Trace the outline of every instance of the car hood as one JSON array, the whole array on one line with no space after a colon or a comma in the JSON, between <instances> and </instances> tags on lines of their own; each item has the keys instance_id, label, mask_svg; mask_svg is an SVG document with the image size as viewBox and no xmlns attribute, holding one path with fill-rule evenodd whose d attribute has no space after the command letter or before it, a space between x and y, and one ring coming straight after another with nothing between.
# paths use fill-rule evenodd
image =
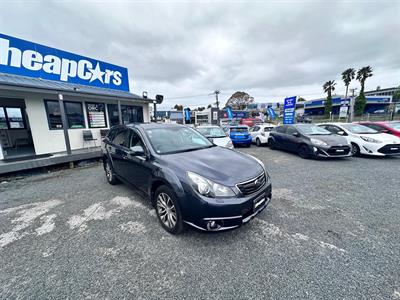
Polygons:
<instances>
[{"instance_id":1,"label":"car hood","mask_svg":"<svg viewBox=\"0 0 400 300\"><path fill-rule=\"evenodd\" d=\"M309 138L317 139L322 141L326 143L330 146L348 145L348 144L347 140L343 137L338 135L332 134L330 135L308 135Z\"/></svg>"},{"instance_id":2,"label":"car hood","mask_svg":"<svg viewBox=\"0 0 400 300\"><path fill-rule=\"evenodd\" d=\"M218 183L229 186L233 186L238 183L251 179L263 172L263 168L254 158L236 151L220 147L213 147L210 148L187 152L183 152L174 154L163 155L162 160L175 172L185 176L186 172L188 171L196 173Z\"/></svg>"},{"instance_id":3,"label":"car hood","mask_svg":"<svg viewBox=\"0 0 400 300\"><path fill-rule=\"evenodd\" d=\"M228 137L222 137L218 138L211 138L213 143L218 146L225 147L226 147L228 143L230 140L230 138Z\"/></svg>"},{"instance_id":4,"label":"car hood","mask_svg":"<svg viewBox=\"0 0 400 300\"><path fill-rule=\"evenodd\" d=\"M358 136L363 136L372 138L380 141L385 143L392 144L396 144L400 143L400 138L390 134L384 133L376 133L374 134L358 134Z\"/></svg>"}]
</instances>

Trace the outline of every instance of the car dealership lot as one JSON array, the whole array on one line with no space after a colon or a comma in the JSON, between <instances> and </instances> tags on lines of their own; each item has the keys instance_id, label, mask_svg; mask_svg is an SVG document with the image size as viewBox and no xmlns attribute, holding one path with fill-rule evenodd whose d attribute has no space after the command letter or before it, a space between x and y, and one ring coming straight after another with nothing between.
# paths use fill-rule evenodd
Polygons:
<instances>
[{"instance_id":1,"label":"car dealership lot","mask_svg":"<svg viewBox=\"0 0 400 300\"><path fill-rule=\"evenodd\" d=\"M324 161L316 160L304 160L294 154L253 147L237 149L255 156L265 163L273 182L273 200L268 208L248 224L237 230L221 233L204 233L189 229L179 236L168 235L158 224L154 211L147 202L123 184L112 186L107 184L100 164L87 167L2 182L0 188L0 298L144 298L281 298L319 298L332 299L343 298L400 299L400 223L400 198L399 179L400 157L378 158L349 158Z\"/></svg>"}]
</instances>

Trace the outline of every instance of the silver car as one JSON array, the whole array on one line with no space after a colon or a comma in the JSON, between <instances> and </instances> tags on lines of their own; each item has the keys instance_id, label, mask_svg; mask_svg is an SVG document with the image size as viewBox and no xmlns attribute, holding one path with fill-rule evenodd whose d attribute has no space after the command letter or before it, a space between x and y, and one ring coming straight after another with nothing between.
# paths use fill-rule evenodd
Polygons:
<instances>
[{"instance_id":1,"label":"silver car","mask_svg":"<svg viewBox=\"0 0 400 300\"><path fill-rule=\"evenodd\" d=\"M223 131L221 127L213 125L204 125L196 127L197 132L198 131L206 137L216 145L219 146L227 148L232 149L234 148L233 144L231 140L227 134Z\"/></svg>"}]
</instances>

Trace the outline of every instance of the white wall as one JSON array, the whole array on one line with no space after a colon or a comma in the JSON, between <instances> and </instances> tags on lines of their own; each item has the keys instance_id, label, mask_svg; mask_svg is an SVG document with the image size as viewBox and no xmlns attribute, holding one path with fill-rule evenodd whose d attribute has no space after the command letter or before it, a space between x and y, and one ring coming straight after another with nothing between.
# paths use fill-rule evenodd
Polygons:
<instances>
[{"instance_id":1,"label":"white wall","mask_svg":"<svg viewBox=\"0 0 400 300\"><path fill-rule=\"evenodd\" d=\"M53 100L57 100L57 96L52 95L13 92L7 93L1 92L0 97L17 98L21 98L25 100L26 110L30 126L36 154L43 154L61 152L66 151L63 129L50 131L44 102L44 99ZM64 101L77 101L83 103L83 110L85 118L85 124L86 128L82 129L68 129L71 148L73 150L84 148L82 130L91 130L94 138L96 138L96 145L99 146L101 142L100 129L94 129L88 127L88 122L87 118L85 101L90 102L100 102L113 104L117 104L117 100L101 100L101 98L95 98L85 99L81 97L71 97L64 96ZM121 105L128 105L143 106L143 116L144 122L150 122L149 109L149 104L130 101L121 101ZM85 147L94 145L94 143L90 141ZM108 114L106 112L107 125L109 126Z\"/></svg>"}]
</instances>

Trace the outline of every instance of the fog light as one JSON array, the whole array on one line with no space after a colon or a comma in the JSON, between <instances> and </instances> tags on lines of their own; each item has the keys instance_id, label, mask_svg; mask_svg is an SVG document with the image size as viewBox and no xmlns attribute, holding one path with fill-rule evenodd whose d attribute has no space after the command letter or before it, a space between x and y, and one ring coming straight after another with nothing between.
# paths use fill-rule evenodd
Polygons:
<instances>
[{"instance_id":1,"label":"fog light","mask_svg":"<svg viewBox=\"0 0 400 300\"><path fill-rule=\"evenodd\" d=\"M208 221L207 224L207 230L217 230L222 226L221 222L223 221L217 221L211 220L213 221Z\"/></svg>"}]
</instances>

